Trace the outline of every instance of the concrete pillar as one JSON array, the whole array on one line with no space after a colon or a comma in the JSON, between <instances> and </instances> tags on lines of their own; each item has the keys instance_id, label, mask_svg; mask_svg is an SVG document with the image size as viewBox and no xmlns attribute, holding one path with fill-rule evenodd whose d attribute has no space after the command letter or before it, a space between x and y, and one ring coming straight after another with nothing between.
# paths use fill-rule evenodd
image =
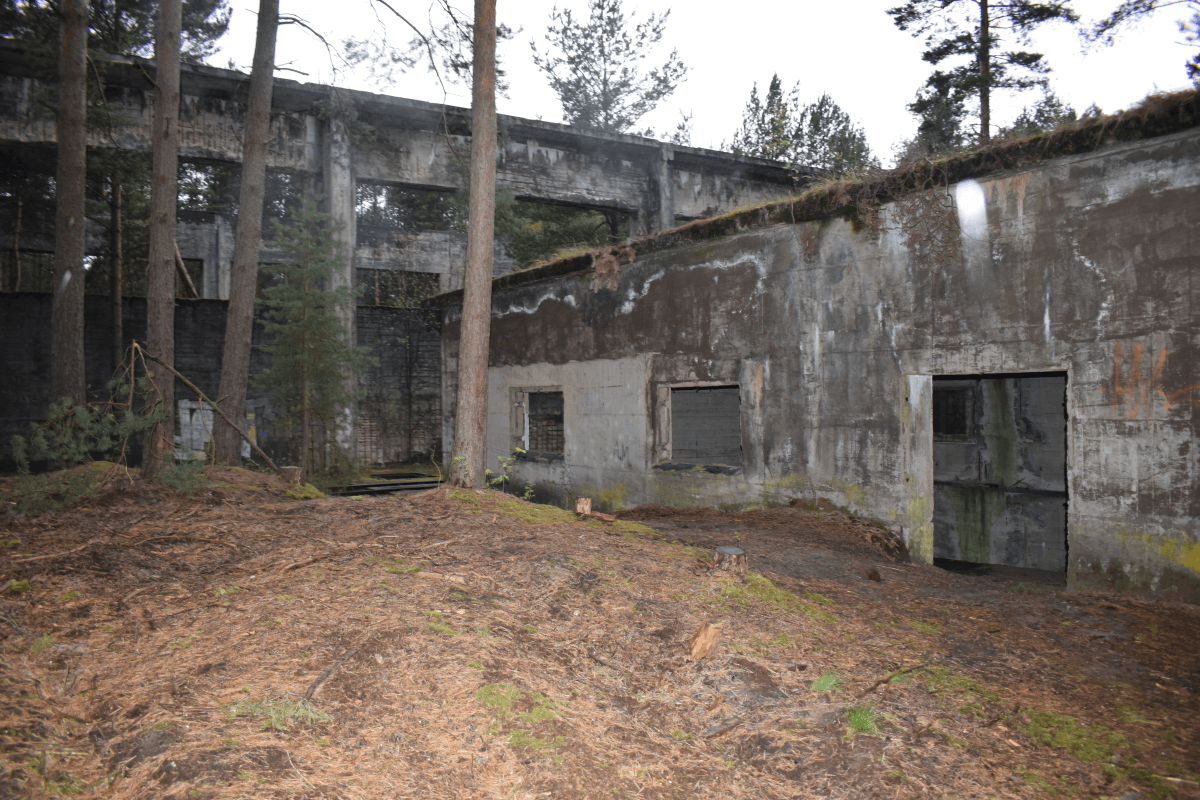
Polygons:
<instances>
[{"instance_id":1,"label":"concrete pillar","mask_svg":"<svg viewBox=\"0 0 1200 800\"><path fill-rule=\"evenodd\" d=\"M675 211L675 201L673 168L672 164L674 155L673 146L667 143L662 143L654 182L656 193L656 205L657 213L652 222L654 232L660 232L674 227Z\"/></svg>"},{"instance_id":2,"label":"concrete pillar","mask_svg":"<svg viewBox=\"0 0 1200 800\"><path fill-rule=\"evenodd\" d=\"M325 123L322 166L325 210L329 217L328 221L339 249L340 260L331 277L331 288L354 287L356 272L356 245L355 180L347 118L352 112L348 98L332 88L330 98L333 111ZM336 434L337 442L350 458L357 458L357 402L351 402L345 410L344 423ZM356 301L352 300L336 310L345 329L348 343L356 346ZM353 393L357 386L357 374L351 373L346 376L349 393Z\"/></svg>"}]
</instances>

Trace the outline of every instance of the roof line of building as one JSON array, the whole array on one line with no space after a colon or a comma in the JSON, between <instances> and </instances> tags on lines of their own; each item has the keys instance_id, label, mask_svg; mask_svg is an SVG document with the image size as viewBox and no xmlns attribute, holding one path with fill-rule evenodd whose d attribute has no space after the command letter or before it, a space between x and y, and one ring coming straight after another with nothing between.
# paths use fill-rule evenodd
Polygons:
<instances>
[{"instance_id":1,"label":"roof line of building","mask_svg":"<svg viewBox=\"0 0 1200 800\"><path fill-rule=\"evenodd\" d=\"M877 230L879 207L904 196L1002 172L1026 168L1060 157L1090 153L1112 145L1170 135L1200 126L1200 91L1192 90L1149 96L1135 107L1115 114L1083 119L1071 126L1019 140L997 142L969 152L915 162L894 169L818 185L792 199L771 202L688 223L680 227L614 247L601 248L493 279L493 290L504 290L592 270L597 260L617 257L626 263L632 255L639 256L778 224L806 222L846 216L856 223ZM431 305L446 306L462 303L462 289L431 297Z\"/></svg>"}]
</instances>

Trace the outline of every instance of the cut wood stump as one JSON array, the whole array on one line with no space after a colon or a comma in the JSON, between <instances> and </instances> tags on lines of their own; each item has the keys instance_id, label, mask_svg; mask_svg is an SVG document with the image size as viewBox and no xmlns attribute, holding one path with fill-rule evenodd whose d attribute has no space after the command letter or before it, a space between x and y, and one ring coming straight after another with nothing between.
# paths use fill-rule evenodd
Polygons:
<instances>
[{"instance_id":1,"label":"cut wood stump","mask_svg":"<svg viewBox=\"0 0 1200 800\"><path fill-rule=\"evenodd\" d=\"M721 640L722 631L719 625L704 622L687 642L687 647L689 651L689 659L693 662L698 662L714 652Z\"/></svg>"},{"instance_id":2,"label":"cut wood stump","mask_svg":"<svg viewBox=\"0 0 1200 800\"><path fill-rule=\"evenodd\" d=\"M303 484L305 476L303 468L295 466L285 466L280 468L279 475L290 484Z\"/></svg>"},{"instance_id":3,"label":"cut wood stump","mask_svg":"<svg viewBox=\"0 0 1200 800\"><path fill-rule=\"evenodd\" d=\"M579 497L576 501L575 514L582 516L586 516L591 514L592 506L592 499L587 497Z\"/></svg>"},{"instance_id":4,"label":"cut wood stump","mask_svg":"<svg viewBox=\"0 0 1200 800\"><path fill-rule=\"evenodd\" d=\"M744 551L738 548L726 546L716 548L716 559L715 568L723 570L736 575L745 575L747 571L747 559Z\"/></svg>"}]
</instances>

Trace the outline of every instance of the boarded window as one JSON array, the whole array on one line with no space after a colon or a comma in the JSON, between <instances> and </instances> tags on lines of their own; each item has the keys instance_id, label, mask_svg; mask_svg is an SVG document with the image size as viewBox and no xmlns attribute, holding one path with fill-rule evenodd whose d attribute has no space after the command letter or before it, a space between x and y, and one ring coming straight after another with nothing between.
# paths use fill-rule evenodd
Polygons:
<instances>
[{"instance_id":1,"label":"boarded window","mask_svg":"<svg viewBox=\"0 0 1200 800\"><path fill-rule=\"evenodd\" d=\"M741 439L739 386L731 386L671 388L672 459L674 463L741 465Z\"/></svg>"},{"instance_id":2,"label":"boarded window","mask_svg":"<svg viewBox=\"0 0 1200 800\"><path fill-rule=\"evenodd\" d=\"M935 388L933 392L933 433L938 436L966 436L970 433L971 388L949 388L943 389Z\"/></svg>"},{"instance_id":3,"label":"boarded window","mask_svg":"<svg viewBox=\"0 0 1200 800\"><path fill-rule=\"evenodd\" d=\"M531 392L528 396L527 432L528 436L528 450L535 453L550 455L564 455L564 431L563 394L560 390L554 392Z\"/></svg>"}]
</instances>

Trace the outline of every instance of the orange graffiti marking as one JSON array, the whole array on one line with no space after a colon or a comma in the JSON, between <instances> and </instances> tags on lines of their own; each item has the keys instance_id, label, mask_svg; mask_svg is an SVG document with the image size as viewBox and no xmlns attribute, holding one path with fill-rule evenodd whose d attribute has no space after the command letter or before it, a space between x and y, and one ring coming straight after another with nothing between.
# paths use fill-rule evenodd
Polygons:
<instances>
[{"instance_id":1,"label":"orange graffiti marking","mask_svg":"<svg viewBox=\"0 0 1200 800\"><path fill-rule=\"evenodd\" d=\"M1112 394L1112 406L1115 411L1120 411L1123 400L1125 405L1124 418L1135 419L1144 407L1148 418L1152 413L1152 405L1149 400L1149 391L1152 385L1155 392L1163 400L1163 409L1170 409L1179 404L1190 404L1194 400L1189 396L1193 393L1200 393L1200 382L1168 393L1162 385L1165 363L1169 353L1167 347L1161 350L1151 371L1149 382L1143 381L1141 366L1143 347L1141 343L1135 344L1128 380L1122 380L1122 342L1114 342L1114 365ZM1107 393L1106 387L1100 386L1101 394Z\"/></svg>"}]
</instances>

